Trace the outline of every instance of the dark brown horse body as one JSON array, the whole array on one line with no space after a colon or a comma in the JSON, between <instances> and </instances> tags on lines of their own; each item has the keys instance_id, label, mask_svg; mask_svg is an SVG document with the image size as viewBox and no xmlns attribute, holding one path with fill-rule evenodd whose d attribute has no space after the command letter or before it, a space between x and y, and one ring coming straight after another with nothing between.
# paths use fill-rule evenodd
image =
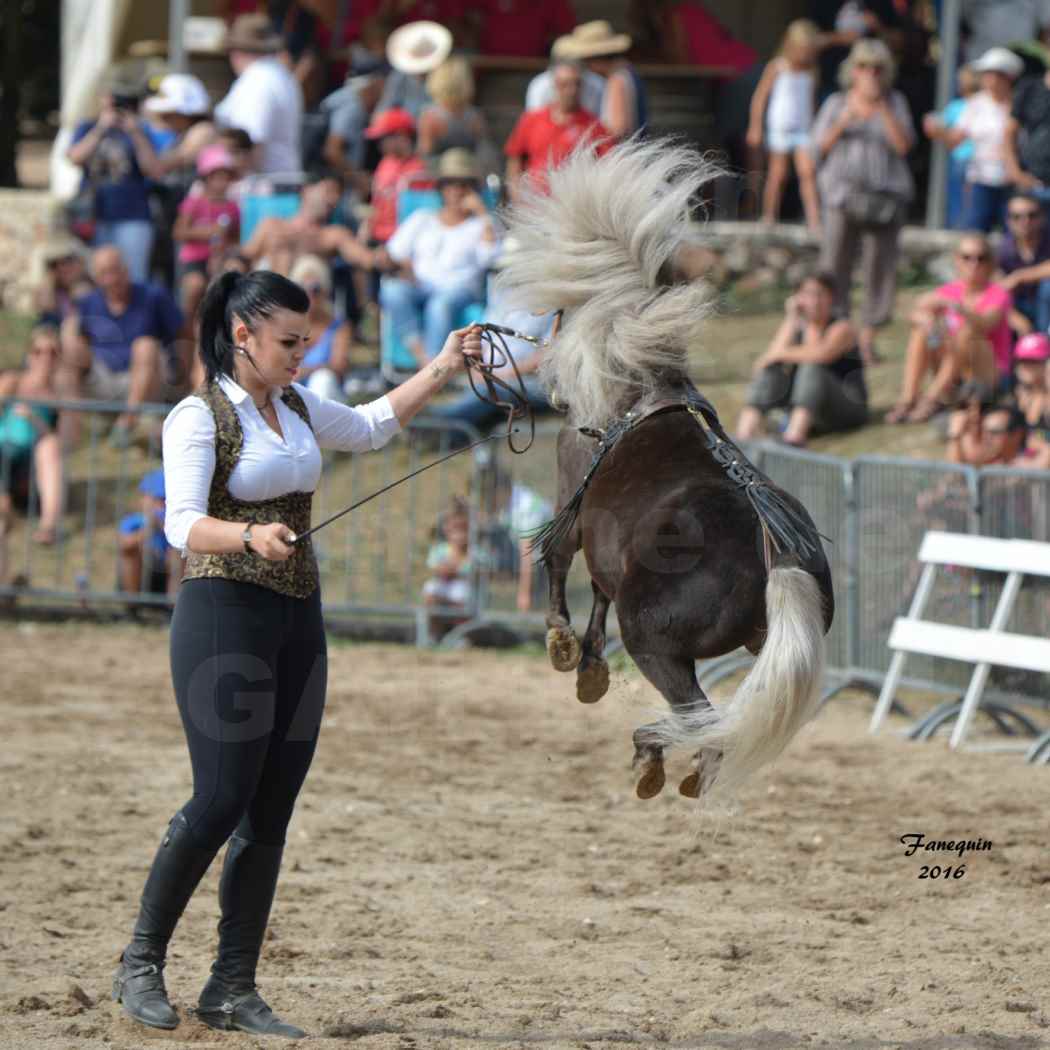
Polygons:
<instances>
[{"instance_id":1,"label":"dark brown horse body","mask_svg":"<svg viewBox=\"0 0 1050 1050\"><path fill-rule=\"evenodd\" d=\"M697 769L682 782L681 792L695 797L716 774L722 759L722 737L713 748L689 726L712 726L716 715L696 680L695 661L727 653L741 646L760 654L767 637L767 588L774 570L799 572L796 560L768 548L758 516L745 488L734 482L710 451L697 420L685 409L670 409L651 415L623 436L602 461L587 487L573 529L546 557L550 576L548 651L557 670L577 670L577 695L582 702L596 702L608 689L608 668L603 658L608 608L615 601L623 644L635 663L671 706L673 718L639 728L634 735L639 797L652 797L664 785L663 750L669 745L698 743ZM594 457L596 440L566 425L558 440L559 509L572 498ZM594 604L581 645L573 635L566 600L566 578L575 553L582 548L592 581ZM820 635L830 627L834 606L830 573L822 551L806 566L819 587ZM779 495L809 522L805 509L787 493ZM773 728L791 737L783 725ZM819 659L807 654L801 663Z\"/></svg>"}]
</instances>

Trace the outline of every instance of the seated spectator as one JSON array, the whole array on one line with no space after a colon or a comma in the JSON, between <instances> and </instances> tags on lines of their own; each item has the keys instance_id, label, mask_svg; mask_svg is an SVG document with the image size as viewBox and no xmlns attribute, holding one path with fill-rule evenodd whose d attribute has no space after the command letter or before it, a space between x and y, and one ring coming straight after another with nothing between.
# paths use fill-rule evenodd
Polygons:
<instances>
[{"instance_id":1,"label":"seated spectator","mask_svg":"<svg viewBox=\"0 0 1050 1050\"><path fill-rule=\"evenodd\" d=\"M948 443L948 461L976 467L991 466L1031 466L1024 455L1028 427L1023 413L1014 402L998 403L983 403L978 395L968 399L966 407L952 413L949 424Z\"/></svg>"},{"instance_id":2,"label":"seated spectator","mask_svg":"<svg viewBox=\"0 0 1050 1050\"><path fill-rule=\"evenodd\" d=\"M954 148L969 140L975 148L966 173L966 202L962 227L987 232L1001 223L1010 188L1005 161L1004 143L1010 112L1014 82L1025 66L1020 58L1005 48L994 48L969 67L980 76L981 90L967 100L955 124L950 129L930 114L923 123L928 136Z\"/></svg>"},{"instance_id":3,"label":"seated spectator","mask_svg":"<svg viewBox=\"0 0 1050 1050\"><path fill-rule=\"evenodd\" d=\"M1032 333L1021 338L1014 349L1014 391L1018 406L1024 414L1029 427L1029 438L1024 453L1027 467L1038 469L1050 470L1050 386L1047 371L1050 366L1050 339L1045 333Z\"/></svg>"},{"instance_id":4,"label":"seated spectator","mask_svg":"<svg viewBox=\"0 0 1050 1050\"><path fill-rule=\"evenodd\" d=\"M737 424L737 437L748 441L760 435L765 414L776 407L791 410L782 440L789 445L804 446L814 428L829 432L862 426L868 419L868 396L856 330L848 320L834 317L835 278L817 273L803 280L797 293L786 301L785 317L769 349L754 363L754 379L747 394L747 404Z\"/></svg>"},{"instance_id":5,"label":"seated spectator","mask_svg":"<svg viewBox=\"0 0 1050 1050\"><path fill-rule=\"evenodd\" d=\"M154 235L149 202L150 180L161 174L158 158L137 114L144 86L127 67L117 66L109 75L107 92L103 95L100 115L96 121L85 121L76 126L66 157L83 170L81 198L90 198L94 224L93 246L112 245L117 246L135 281L148 280Z\"/></svg>"},{"instance_id":6,"label":"seated spectator","mask_svg":"<svg viewBox=\"0 0 1050 1050\"><path fill-rule=\"evenodd\" d=\"M553 83L553 68L559 58L569 58L566 48L571 46L571 34L557 38L551 49L551 66L531 79L526 92L525 109L529 111L542 109L556 102L556 94ZM584 69L581 74L580 106L596 117L600 117L602 103L605 87L605 78L589 69Z\"/></svg>"},{"instance_id":7,"label":"seated spectator","mask_svg":"<svg viewBox=\"0 0 1050 1050\"><path fill-rule=\"evenodd\" d=\"M183 315L192 325L209 279L210 266L240 242L240 211L237 204L228 198L229 189L236 177L233 157L220 145L214 144L201 151L197 161L197 171L203 182L203 194L188 197L181 203L173 233L178 245L178 285Z\"/></svg>"},{"instance_id":8,"label":"seated spectator","mask_svg":"<svg viewBox=\"0 0 1050 1050\"><path fill-rule=\"evenodd\" d=\"M474 598L475 562L470 547L470 515L468 503L461 498L454 498L449 508L441 516L438 527L439 538L428 550L426 565L432 575L423 583L423 602L429 609L440 608L441 612L431 612L428 616L428 632L432 640L438 641L455 626L466 621Z\"/></svg>"},{"instance_id":9,"label":"seated spectator","mask_svg":"<svg viewBox=\"0 0 1050 1050\"><path fill-rule=\"evenodd\" d=\"M475 89L473 74L465 58L457 55L447 59L427 77L427 91L433 102L424 108L418 120L418 154L424 158L437 157L451 148L467 149L478 156L481 148L488 148L488 132L484 116L473 104Z\"/></svg>"},{"instance_id":10,"label":"seated spectator","mask_svg":"<svg viewBox=\"0 0 1050 1050\"><path fill-rule=\"evenodd\" d=\"M583 62L588 72L604 77L604 89L599 119L614 139L624 139L645 128L648 121L648 101L644 83L632 65L624 56L632 47L632 39L628 34L616 34L608 21L599 20L577 25L562 48L566 57Z\"/></svg>"},{"instance_id":11,"label":"seated spectator","mask_svg":"<svg viewBox=\"0 0 1050 1050\"><path fill-rule=\"evenodd\" d=\"M924 422L953 402L959 383L972 380L992 394L1010 374L1012 338L1007 320L1011 305L1010 293L992 281L993 267L990 245L983 235L964 236L955 255L958 279L920 297L912 314L912 330L907 349L903 389L896 405L885 417L888 423ZM923 393L921 384L929 372L934 378Z\"/></svg>"},{"instance_id":12,"label":"seated spectator","mask_svg":"<svg viewBox=\"0 0 1050 1050\"><path fill-rule=\"evenodd\" d=\"M1007 232L999 247L998 264L1001 275L997 282L1013 295L1013 310L1010 317L1011 327L1022 335L1032 331L1044 333L1050 330L1050 231L1047 227L1046 214L1038 200L1030 194L1014 192L1007 202Z\"/></svg>"},{"instance_id":13,"label":"seated spectator","mask_svg":"<svg viewBox=\"0 0 1050 1050\"><path fill-rule=\"evenodd\" d=\"M56 430L57 414L54 409L30 406L19 400L9 400L0 409L0 584L10 583L7 562L7 539L15 507L26 510L29 503L29 479L32 471L39 499L39 521L33 537L37 543L50 545L58 538L64 487L61 445ZM58 331L52 326L40 325L33 330L24 370L0 373L0 400L21 398L41 400L55 399L58 395L55 382L60 358Z\"/></svg>"},{"instance_id":14,"label":"seated spectator","mask_svg":"<svg viewBox=\"0 0 1050 1050\"><path fill-rule=\"evenodd\" d=\"M367 138L378 141L382 157L372 178L371 193L372 208L371 215L362 228L363 239L372 247L385 244L393 234L397 225L397 208L398 194L412 178L425 175L427 170L425 163L415 151L416 127L413 117L405 110L391 109L385 111L374 119L365 132Z\"/></svg>"},{"instance_id":15,"label":"seated spectator","mask_svg":"<svg viewBox=\"0 0 1050 1050\"><path fill-rule=\"evenodd\" d=\"M125 447L130 441L138 405L158 399L164 378L165 355L180 332L183 317L170 293L156 286L132 281L118 249L114 247L98 248L93 257L93 272L97 289L76 302L76 313L63 324L61 387L66 398L89 398L126 402L126 409L118 415L109 438L116 447ZM185 376L173 377L184 382Z\"/></svg>"},{"instance_id":16,"label":"seated spectator","mask_svg":"<svg viewBox=\"0 0 1050 1050\"><path fill-rule=\"evenodd\" d=\"M343 401L343 386L350 368L351 328L347 322L334 317L332 298L332 282L329 268L323 260L317 256L307 255L299 258L291 271L290 279L304 288L311 300L307 321L313 341L307 349L296 378L319 396L331 400Z\"/></svg>"},{"instance_id":17,"label":"seated spectator","mask_svg":"<svg viewBox=\"0 0 1050 1050\"><path fill-rule=\"evenodd\" d=\"M242 247L242 252L257 269L268 269L286 276L300 255L313 254L326 259L338 255L351 264L368 265L370 259L367 250L347 227L332 221L342 200L343 186L341 177L328 169L311 174L303 188L298 212L288 220L272 217L264 219L257 225L250 239Z\"/></svg>"},{"instance_id":18,"label":"seated spectator","mask_svg":"<svg viewBox=\"0 0 1050 1050\"><path fill-rule=\"evenodd\" d=\"M326 133L321 152L324 163L343 176L345 182L354 189L362 199L366 198L369 190L369 176L366 165L368 140L365 133L381 96L385 82L385 74L379 61L375 59L365 72L355 66L343 87L322 99L320 110L326 119Z\"/></svg>"},{"instance_id":19,"label":"seated spectator","mask_svg":"<svg viewBox=\"0 0 1050 1050\"><path fill-rule=\"evenodd\" d=\"M147 99L143 107L146 113L159 118L175 135L174 144L158 155L158 167L170 181L173 175L181 180L184 194L196 176L198 158L202 150L216 141L217 129L211 118L211 99L203 83L198 77L187 74L169 74L161 80L156 94Z\"/></svg>"},{"instance_id":20,"label":"seated spectator","mask_svg":"<svg viewBox=\"0 0 1050 1050\"><path fill-rule=\"evenodd\" d=\"M1004 155L1007 177L1016 190L1025 190L1037 197L1044 205L1050 202L1050 69L1041 77L1032 76L1023 78L1014 90L1011 113L1004 141Z\"/></svg>"},{"instance_id":21,"label":"seated spectator","mask_svg":"<svg viewBox=\"0 0 1050 1050\"><path fill-rule=\"evenodd\" d=\"M181 578L182 562L180 553L169 545L164 533L165 501L164 469L157 469L144 476L138 487L141 498L139 511L124 516L118 524L117 536L118 548L118 589L125 593L169 594L173 595Z\"/></svg>"},{"instance_id":22,"label":"seated spectator","mask_svg":"<svg viewBox=\"0 0 1050 1050\"><path fill-rule=\"evenodd\" d=\"M468 17L476 28L477 49L484 55L502 56L541 57L547 55L554 40L558 37L571 32L577 21L568 0L476 0L468 9Z\"/></svg>"},{"instance_id":23,"label":"seated spectator","mask_svg":"<svg viewBox=\"0 0 1050 1050\"><path fill-rule=\"evenodd\" d=\"M522 178L527 175L535 188L545 188L547 171L560 165L577 146L586 141L597 141L599 151L603 152L612 146L609 134L600 121L581 107L580 100L582 68L575 60L558 59L551 65L552 79L557 97L553 104L542 109L524 113L517 122L504 147L507 158L506 177L508 192L512 202L520 195Z\"/></svg>"},{"instance_id":24,"label":"seated spectator","mask_svg":"<svg viewBox=\"0 0 1050 1050\"><path fill-rule=\"evenodd\" d=\"M418 209L398 228L385 246L373 254L373 264L384 270L395 270L397 275L383 278L379 300L400 340L409 347L422 367L439 352L460 311L468 305L483 298L484 276L499 250L493 223L478 192L479 175L473 155L463 150L450 150L441 157L436 173L443 206L437 211Z\"/></svg>"},{"instance_id":25,"label":"seated spectator","mask_svg":"<svg viewBox=\"0 0 1050 1050\"><path fill-rule=\"evenodd\" d=\"M249 133L239 128L221 128L218 132L216 142L225 149L233 159L237 182L230 189L231 196L238 200L243 195L247 178L256 173L256 147Z\"/></svg>"},{"instance_id":26,"label":"seated spectator","mask_svg":"<svg viewBox=\"0 0 1050 1050\"><path fill-rule=\"evenodd\" d=\"M88 275L81 243L70 236L58 234L50 238L44 245L39 258L43 266L42 280L34 292L35 305L38 315L38 323L58 326L73 313L75 300L91 291L92 283Z\"/></svg>"},{"instance_id":27,"label":"seated spectator","mask_svg":"<svg viewBox=\"0 0 1050 1050\"><path fill-rule=\"evenodd\" d=\"M281 37L274 32L267 16L263 14L245 14L236 19L227 37L228 58L236 78L227 95L215 108L216 121L223 126L242 129L250 135L258 150L257 168L263 174L294 173L301 171L301 137L303 106L302 89L294 76L277 56L283 45Z\"/></svg>"},{"instance_id":28,"label":"seated spectator","mask_svg":"<svg viewBox=\"0 0 1050 1050\"><path fill-rule=\"evenodd\" d=\"M435 22L421 21L402 26L389 35L386 46L386 54L393 71L387 78L381 98L376 108L377 114L392 109L407 110L417 121L426 106L432 101L427 92L425 77L443 63L452 51L453 39L450 30Z\"/></svg>"}]
</instances>

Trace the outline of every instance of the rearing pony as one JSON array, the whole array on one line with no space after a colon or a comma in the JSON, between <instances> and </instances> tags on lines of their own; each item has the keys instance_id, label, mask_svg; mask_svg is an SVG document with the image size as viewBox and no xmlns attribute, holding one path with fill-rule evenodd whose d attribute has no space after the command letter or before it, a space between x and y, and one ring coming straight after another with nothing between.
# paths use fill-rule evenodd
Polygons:
<instances>
[{"instance_id":1,"label":"rearing pony","mask_svg":"<svg viewBox=\"0 0 1050 1050\"><path fill-rule=\"evenodd\" d=\"M664 143L631 140L600 157L581 148L549 176L549 193L527 192L507 218L515 246L499 279L505 292L521 306L539 312L564 310L562 323L542 365L543 379L556 402L568 406L568 420L558 439L558 514L535 538L550 574L547 652L556 670L577 670L577 698L590 704L608 690L609 672L603 656L608 608L615 602L624 647L671 707L671 715L634 731L638 797L656 796L665 784L664 749L678 745L696 752L696 767L680 784L681 793L693 797L729 794L758 768L776 757L817 709L824 662L824 635L831 625L834 601L829 568L816 528L802 505L760 473L726 435L713 408L687 378L687 358L713 302L709 287L690 272L701 244L691 212L715 168L695 151ZM729 702L714 709L697 683L695 661L726 653L742 645L759 657ZM575 553L582 548L592 578L593 608L581 643L572 630L566 598L566 578Z\"/></svg>"}]
</instances>

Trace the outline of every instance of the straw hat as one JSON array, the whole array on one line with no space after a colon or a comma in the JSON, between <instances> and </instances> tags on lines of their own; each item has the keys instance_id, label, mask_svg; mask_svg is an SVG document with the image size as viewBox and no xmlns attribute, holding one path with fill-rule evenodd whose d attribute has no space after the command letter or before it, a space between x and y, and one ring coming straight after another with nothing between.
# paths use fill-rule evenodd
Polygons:
<instances>
[{"instance_id":1,"label":"straw hat","mask_svg":"<svg viewBox=\"0 0 1050 1050\"><path fill-rule=\"evenodd\" d=\"M447 150L440 155L436 170L436 178L439 183L444 180L467 180L478 181L481 177L474 154L469 150L457 147Z\"/></svg>"},{"instance_id":2,"label":"straw hat","mask_svg":"<svg viewBox=\"0 0 1050 1050\"><path fill-rule=\"evenodd\" d=\"M387 40L386 48L387 58L394 69L407 74L426 74L438 67L451 53L453 42L452 33L445 27L433 21L418 21L404 25L393 32Z\"/></svg>"},{"instance_id":3,"label":"straw hat","mask_svg":"<svg viewBox=\"0 0 1050 1050\"><path fill-rule=\"evenodd\" d=\"M281 36L273 31L272 23L267 15L261 14L242 14L235 19L226 39L226 51L236 50L260 54L272 54L282 49L283 43Z\"/></svg>"},{"instance_id":4,"label":"straw hat","mask_svg":"<svg viewBox=\"0 0 1050 1050\"><path fill-rule=\"evenodd\" d=\"M555 42L560 45L557 57L581 59L594 58L614 55L626 52L632 47L632 38L626 34L616 34L607 20L595 20L577 26L563 43Z\"/></svg>"}]
</instances>

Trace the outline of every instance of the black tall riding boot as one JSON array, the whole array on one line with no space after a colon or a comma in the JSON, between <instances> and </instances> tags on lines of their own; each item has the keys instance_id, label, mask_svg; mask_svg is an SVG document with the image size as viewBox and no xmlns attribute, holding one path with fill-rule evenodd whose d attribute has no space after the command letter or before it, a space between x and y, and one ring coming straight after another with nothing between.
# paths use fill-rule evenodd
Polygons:
<instances>
[{"instance_id":1,"label":"black tall riding boot","mask_svg":"<svg viewBox=\"0 0 1050 1050\"><path fill-rule=\"evenodd\" d=\"M121 1003L129 1016L151 1027L173 1029L180 1021L168 998L163 977L167 944L180 917L218 850L202 850L191 837L186 819L181 812L173 817L156 855L141 897L140 910L131 941L122 954L113 982L112 998Z\"/></svg>"},{"instance_id":2,"label":"black tall riding boot","mask_svg":"<svg viewBox=\"0 0 1050 1050\"><path fill-rule=\"evenodd\" d=\"M209 979L201 993L197 1010L200 1020L214 1028L296 1038L306 1036L304 1031L277 1018L255 988L256 969L280 870L283 847L256 843L234 835L230 839L221 876L219 893L221 912L218 953Z\"/></svg>"}]
</instances>

